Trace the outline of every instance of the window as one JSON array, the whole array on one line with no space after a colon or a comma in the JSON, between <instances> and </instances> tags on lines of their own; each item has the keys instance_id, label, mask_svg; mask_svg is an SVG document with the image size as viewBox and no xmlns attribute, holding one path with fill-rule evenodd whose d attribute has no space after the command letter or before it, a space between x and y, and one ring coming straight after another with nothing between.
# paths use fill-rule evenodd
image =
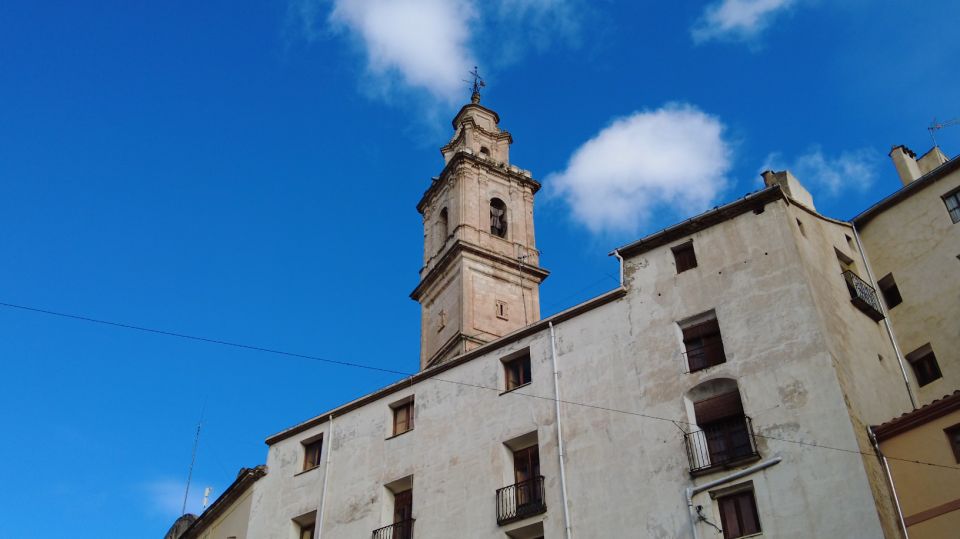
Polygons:
<instances>
[{"instance_id":1,"label":"window","mask_svg":"<svg viewBox=\"0 0 960 539\"><path fill-rule=\"evenodd\" d=\"M448 210L445 206L441 211L439 215L439 224L440 238L441 244L444 243L449 233L449 215Z\"/></svg>"},{"instance_id":2,"label":"window","mask_svg":"<svg viewBox=\"0 0 960 539\"><path fill-rule=\"evenodd\" d=\"M538 446L534 445L514 452L514 475L516 484L515 496L518 512L522 513L524 506L533 505L540 505L542 501L541 491L537 487L540 474L540 467Z\"/></svg>"},{"instance_id":3,"label":"window","mask_svg":"<svg viewBox=\"0 0 960 539\"><path fill-rule=\"evenodd\" d=\"M733 539L756 534L761 532L760 524L753 490L751 489L720 497L717 499L719 506L724 539Z\"/></svg>"},{"instance_id":4,"label":"window","mask_svg":"<svg viewBox=\"0 0 960 539\"><path fill-rule=\"evenodd\" d=\"M321 457L323 441L321 434L321 437L303 442L304 452L303 471L305 471L317 467L321 462Z\"/></svg>"},{"instance_id":5,"label":"window","mask_svg":"<svg viewBox=\"0 0 960 539\"><path fill-rule=\"evenodd\" d=\"M692 240L678 246L673 247L672 249L676 265L676 269L678 274L684 271L697 267L697 261L693 245L693 241Z\"/></svg>"},{"instance_id":6,"label":"window","mask_svg":"<svg viewBox=\"0 0 960 539\"><path fill-rule=\"evenodd\" d=\"M490 202L490 232L494 235L505 239L507 232L507 223L506 206L504 202L498 198L493 198Z\"/></svg>"},{"instance_id":7,"label":"window","mask_svg":"<svg viewBox=\"0 0 960 539\"><path fill-rule=\"evenodd\" d=\"M960 463L960 423L944 430L953 451L957 463Z\"/></svg>"},{"instance_id":8,"label":"window","mask_svg":"<svg viewBox=\"0 0 960 539\"><path fill-rule=\"evenodd\" d=\"M414 402L412 398L407 401L393 406L393 435L395 436L414 429Z\"/></svg>"},{"instance_id":9,"label":"window","mask_svg":"<svg viewBox=\"0 0 960 539\"><path fill-rule=\"evenodd\" d=\"M504 320L508 320L508 314L507 303L500 300L495 300L495 311L496 317Z\"/></svg>"},{"instance_id":10,"label":"window","mask_svg":"<svg viewBox=\"0 0 960 539\"><path fill-rule=\"evenodd\" d=\"M699 450L705 450L710 465L719 465L755 455L750 433L739 392L736 390L705 399L694 403L694 410L697 424L702 432L701 436L702 440L698 440Z\"/></svg>"},{"instance_id":11,"label":"window","mask_svg":"<svg viewBox=\"0 0 960 539\"><path fill-rule=\"evenodd\" d=\"M308 523L310 524L301 525L300 530L299 539L314 539L315 535L315 523Z\"/></svg>"},{"instance_id":12,"label":"window","mask_svg":"<svg viewBox=\"0 0 960 539\"><path fill-rule=\"evenodd\" d=\"M801 220L797 219L796 218L796 222L800 232L803 237L806 237L806 234L804 226Z\"/></svg>"},{"instance_id":13,"label":"window","mask_svg":"<svg viewBox=\"0 0 960 539\"><path fill-rule=\"evenodd\" d=\"M393 539L409 539L412 535L412 522L413 518L412 513L412 488L394 493Z\"/></svg>"},{"instance_id":14,"label":"window","mask_svg":"<svg viewBox=\"0 0 960 539\"><path fill-rule=\"evenodd\" d=\"M699 321L681 328L689 372L693 372L724 363L725 357L719 326L716 317L712 315L709 319Z\"/></svg>"},{"instance_id":15,"label":"window","mask_svg":"<svg viewBox=\"0 0 960 539\"><path fill-rule=\"evenodd\" d=\"M521 356L504 362L504 366L506 386L507 391L515 389L531 382L531 359L528 351Z\"/></svg>"},{"instance_id":16,"label":"window","mask_svg":"<svg viewBox=\"0 0 960 539\"><path fill-rule=\"evenodd\" d=\"M919 386L924 386L942 377L940 369L934 353L929 343L912 352L907 354L906 358L911 365L917 380Z\"/></svg>"},{"instance_id":17,"label":"window","mask_svg":"<svg viewBox=\"0 0 960 539\"><path fill-rule=\"evenodd\" d=\"M903 302L902 298L892 274L888 274L877 282L888 309L891 309Z\"/></svg>"},{"instance_id":18,"label":"window","mask_svg":"<svg viewBox=\"0 0 960 539\"><path fill-rule=\"evenodd\" d=\"M960 222L960 190L957 190L943 197L945 203L952 222L956 223Z\"/></svg>"}]
</instances>

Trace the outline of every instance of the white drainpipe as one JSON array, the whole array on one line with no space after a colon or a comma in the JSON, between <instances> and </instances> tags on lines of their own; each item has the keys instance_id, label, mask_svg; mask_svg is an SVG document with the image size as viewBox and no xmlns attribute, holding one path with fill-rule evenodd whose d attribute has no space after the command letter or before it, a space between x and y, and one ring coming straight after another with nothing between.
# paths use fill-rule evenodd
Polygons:
<instances>
[{"instance_id":1,"label":"white drainpipe","mask_svg":"<svg viewBox=\"0 0 960 539\"><path fill-rule=\"evenodd\" d=\"M709 482L698 486L688 487L685 489L686 499L690 521L694 539L699 539L699 535L697 526L698 520L694 515L695 513L692 498L699 493L725 483L733 481L767 468L780 462L782 459L779 455L772 458L724 477Z\"/></svg>"},{"instance_id":2,"label":"white drainpipe","mask_svg":"<svg viewBox=\"0 0 960 539\"><path fill-rule=\"evenodd\" d=\"M559 373L557 363L556 343L554 326L551 320L548 324L550 329L551 347L551 353L554 377L557 433L560 473L565 533L566 539L571 539L572 535L568 505L568 499L565 470L565 456L561 424L561 414L559 386Z\"/></svg>"},{"instance_id":3,"label":"white drainpipe","mask_svg":"<svg viewBox=\"0 0 960 539\"><path fill-rule=\"evenodd\" d=\"M868 424L867 428L869 437L874 448L881 461L883 467L887 477L888 483L893 495L893 499L897 513L899 522L905 539L909 539L908 531L906 526L898 496L888 463L887 459L881 450L872 428Z\"/></svg>"},{"instance_id":4,"label":"white drainpipe","mask_svg":"<svg viewBox=\"0 0 960 539\"><path fill-rule=\"evenodd\" d=\"M333 448L334 422L333 424L334 417L331 414L328 419L329 427L329 441L325 444L327 447L326 457L324 467L324 476L322 484L322 496L317 518L316 529L316 535L317 539L321 539L323 531L324 513L327 491L328 480L330 473L330 468L331 456Z\"/></svg>"},{"instance_id":5,"label":"white drainpipe","mask_svg":"<svg viewBox=\"0 0 960 539\"><path fill-rule=\"evenodd\" d=\"M884 324L889 339L894 349L900 368L909 398L913 409L917 409L917 403L911 389L907 372L905 368L903 355L896 338L889 318L890 314L885 305L883 303ZM874 277L867 255L863 247L857 230L855 224L851 224L856 242L864 261L866 272L872 286L878 289L878 284Z\"/></svg>"},{"instance_id":6,"label":"white drainpipe","mask_svg":"<svg viewBox=\"0 0 960 539\"><path fill-rule=\"evenodd\" d=\"M614 256L619 260L619 275L620 287L623 288L624 286L624 260L617 248L613 252Z\"/></svg>"}]
</instances>

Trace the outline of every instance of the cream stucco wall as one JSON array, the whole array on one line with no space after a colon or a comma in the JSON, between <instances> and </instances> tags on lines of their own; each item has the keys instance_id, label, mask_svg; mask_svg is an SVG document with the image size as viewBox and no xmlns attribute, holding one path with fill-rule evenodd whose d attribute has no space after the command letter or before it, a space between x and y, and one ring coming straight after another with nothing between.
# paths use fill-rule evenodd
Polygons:
<instances>
[{"instance_id":1,"label":"cream stucco wall","mask_svg":"<svg viewBox=\"0 0 960 539\"><path fill-rule=\"evenodd\" d=\"M574 537L691 537L690 519L683 493L687 487L716 479L734 470L718 471L691 481L682 430L692 428L688 392L702 382L723 378L737 381L747 415L752 416L762 459L781 456L782 462L741 480L753 482L765 537L896 538L889 525L889 503L877 488L870 459L853 452L862 446L861 424L900 412L905 399L895 366L877 360L877 354L892 353L877 324L851 306L832 249L843 236L843 227L807 214L807 239L798 237L795 207L776 200L759 213L748 212L692 235L700 266L677 275L668 244L626 260L627 295L558 323L555 328L571 524ZM388 483L412 476L417 537L502 538L510 528L497 526L494 491L513 482L507 441L535 431L546 483L547 513L528 522L542 521L546 537L563 537L563 518L549 332L544 328L524 338L489 347L480 356L414 384L402 382L397 391L271 445L267 462L270 473L258 482L253 501L249 536L266 539L292 539L295 517L320 509L325 473L328 481L322 532L324 537L364 537L390 522ZM686 375L678 321L712 309L717 313L727 357L727 363ZM504 395L502 358L526 347L531 351L533 383ZM416 429L396 437L390 437L390 403L415 395ZM300 474L303 440L323 432L331 465ZM705 491L693 500L719 523L715 503ZM702 538L716 532L704 524L698 524ZM881 393L885 400L871 408L870 400ZM817 448L810 443L847 450Z\"/></svg>"},{"instance_id":2,"label":"cream stucco wall","mask_svg":"<svg viewBox=\"0 0 960 539\"><path fill-rule=\"evenodd\" d=\"M244 539L256 537L247 534L251 510L253 489L251 487L235 501L200 535L200 539Z\"/></svg>"},{"instance_id":3,"label":"cream stucco wall","mask_svg":"<svg viewBox=\"0 0 960 539\"><path fill-rule=\"evenodd\" d=\"M927 186L877 215L860 228L859 233L876 279L892 273L903 299L902 303L890 310L890 320L903 354L907 354L929 342L937 358L943 377L923 387L917 387L915 375L910 371L910 379L918 395L918 405L928 403L960 387L960 317L960 224L953 224L941 197L960 186L960 169Z\"/></svg>"}]
</instances>

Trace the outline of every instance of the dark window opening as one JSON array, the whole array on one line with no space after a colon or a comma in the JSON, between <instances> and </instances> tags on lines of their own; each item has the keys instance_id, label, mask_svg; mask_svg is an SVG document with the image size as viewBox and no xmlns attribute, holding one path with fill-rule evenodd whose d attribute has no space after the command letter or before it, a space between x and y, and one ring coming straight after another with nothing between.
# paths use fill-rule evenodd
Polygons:
<instances>
[{"instance_id":1,"label":"dark window opening","mask_svg":"<svg viewBox=\"0 0 960 539\"><path fill-rule=\"evenodd\" d=\"M877 282L888 309L891 309L900 304L903 300L896 283L892 274L888 274Z\"/></svg>"},{"instance_id":2,"label":"dark window opening","mask_svg":"<svg viewBox=\"0 0 960 539\"><path fill-rule=\"evenodd\" d=\"M523 513L525 507L542 504L542 492L537 487L539 482L537 480L540 476L540 467L538 446L534 445L514 452L514 471L516 488L515 495L518 512Z\"/></svg>"},{"instance_id":3,"label":"dark window opening","mask_svg":"<svg viewBox=\"0 0 960 539\"><path fill-rule=\"evenodd\" d=\"M917 379L918 385L922 387L938 379L943 377L934 353L929 344L927 344L915 351L910 353L906 357L912 368Z\"/></svg>"},{"instance_id":4,"label":"dark window opening","mask_svg":"<svg viewBox=\"0 0 960 539\"><path fill-rule=\"evenodd\" d=\"M721 524L723 531L724 539L734 539L760 533L761 529L753 491L749 490L717 498L721 515Z\"/></svg>"},{"instance_id":5,"label":"dark window opening","mask_svg":"<svg viewBox=\"0 0 960 539\"><path fill-rule=\"evenodd\" d=\"M441 243L444 242L449 233L449 216L447 208L443 208L439 214L440 220L439 226L441 235Z\"/></svg>"},{"instance_id":6,"label":"dark window opening","mask_svg":"<svg viewBox=\"0 0 960 539\"><path fill-rule=\"evenodd\" d=\"M957 463L960 463L960 423L944 430L953 451Z\"/></svg>"},{"instance_id":7,"label":"dark window opening","mask_svg":"<svg viewBox=\"0 0 960 539\"><path fill-rule=\"evenodd\" d=\"M304 443L304 453L303 472L318 466L321 462L321 457L323 441L322 437L315 440Z\"/></svg>"},{"instance_id":8,"label":"dark window opening","mask_svg":"<svg viewBox=\"0 0 960 539\"><path fill-rule=\"evenodd\" d=\"M736 390L694 403L694 408L697 424L702 432L703 443L711 465L723 464L756 454L752 441L751 432L744 414L740 393Z\"/></svg>"},{"instance_id":9,"label":"dark window opening","mask_svg":"<svg viewBox=\"0 0 960 539\"><path fill-rule=\"evenodd\" d=\"M952 193L945 196L943 198L950 217L953 223L957 223L960 222L960 189Z\"/></svg>"},{"instance_id":10,"label":"dark window opening","mask_svg":"<svg viewBox=\"0 0 960 539\"><path fill-rule=\"evenodd\" d=\"M806 238L806 234L804 226L802 222L798 219L796 219L796 222L800 231L802 236Z\"/></svg>"},{"instance_id":11,"label":"dark window opening","mask_svg":"<svg viewBox=\"0 0 960 539\"><path fill-rule=\"evenodd\" d=\"M315 523L308 523L310 524L301 525L300 530L299 539L314 539L315 533Z\"/></svg>"},{"instance_id":12,"label":"dark window opening","mask_svg":"<svg viewBox=\"0 0 960 539\"><path fill-rule=\"evenodd\" d=\"M531 361L529 352L520 357L504 362L505 377L506 383L506 390L509 391L518 387L522 386L531 382Z\"/></svg>"},{"instance_id":13,"label":"dark window opening","mask_svg":"<svg viewBox=\"0 0 960 539\"><path fill-rule=\"evenodd\" d=\"M490 232L494 235L505 239L507 232L507 223L506 206L504 202L496 197L490 200Z\"/></svg>"},{"instance_id":14,"label":"dark window opening","mask_svg":"<svg viewBox=\"0 0 960 539\"><path fill-rule=\"evenodd\" d=\"M724 363L725 355L717 318L713 318L702 322L682 328L683 337L689 372L693 372Z\"/></svg>"},{"instance_id":15,"label":"dark window opening","mask_svg":"<svg viewBox=\"0 0 960 539\"><path fill-rule=\"evenodd\" d=\"M393 411L393 435L398 435L414 429L414 401L411 399L410 401L394 406Z\"/></svg>"},{"instance_id":16,"label":"dark window opening","mask_svg":"<svg viewBox=\"0 0 960 539\"><path fill-rule=\"evenodd\" d=\"M676 268L678 274L698 266L693 244L693 240L680 245L672 248L673 254L675 258Z\"/></svg>"}]
</instances>

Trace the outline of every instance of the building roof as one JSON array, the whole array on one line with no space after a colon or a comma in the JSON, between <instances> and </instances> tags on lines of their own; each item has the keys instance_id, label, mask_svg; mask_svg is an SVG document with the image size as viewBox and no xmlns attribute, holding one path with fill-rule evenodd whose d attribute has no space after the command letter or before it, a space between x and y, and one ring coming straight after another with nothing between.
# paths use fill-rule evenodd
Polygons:
<instances>
[{"instance_id":1,"label":"building roof","mask_svg":"<svg viewBox=\"0 0 960 539\"><path fill-rule=\"evenodd\" d=\"M777 184L748 194L742 198L721 206L717 207L628 244L617 249L609 254L618 253L623 256L633 256L669 243L675 240L715 225L749 211L761 208L771 201L786 198L785 194Z\"/></svg>"},{"instance_id":2,"label":"building roof","mask_svg":"<svg viewBox=\"0 0 960 539\"><path fill-rule=\"evenodd\" d=\"M260 465L253 468L242 468L238 473L236 480L180 535L178 539L192 539L200 536L207 526L220 516L244 493L258 480L267 473L266 466Z\"/></svg>"},{"instance_id":3,"label":"building roof","mask_svg":"<svg viewBox=\"0 0 960 539\"><path fill-rule=\"evenodd\" d=\"M861 227L886 210L945 177L960 168L960 155L950 160L917 179L911 182L875 204L852 219L855 226Z\"/></svg>"},{"instance_id":4,"label":"building roof","mask_svg":"<svg viewBox=\"0 0 960 539\"><path fill-rule=\"evenodd\" d=\"M955 390L954 392L910 412L905 413L898 417L872 428L878 441L882 441L913 429L926 423L960 409L960 390Z\"/></svg>"}]
</instances>

